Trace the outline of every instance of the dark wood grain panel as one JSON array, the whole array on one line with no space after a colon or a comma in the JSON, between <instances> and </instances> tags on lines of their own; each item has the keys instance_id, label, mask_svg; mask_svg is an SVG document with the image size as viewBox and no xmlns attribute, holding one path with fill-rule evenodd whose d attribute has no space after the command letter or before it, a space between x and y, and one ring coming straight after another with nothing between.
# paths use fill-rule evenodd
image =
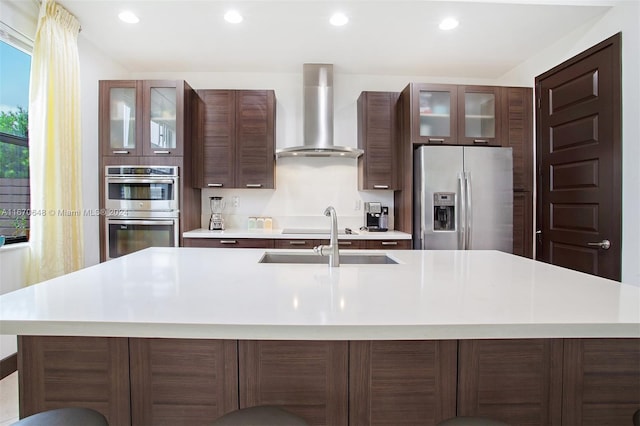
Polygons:
<instances>
[{"instance_id":1,"label":"dark wood grain panel","mask_svg":"<svg viewBox=\"0 0 640 426\"><path fill-rule=\"evenodd\" d=\"M311 425L346 425L348 421L348 410L347 406L348 396L348 343L337 341L333 342L319 341L239 341L240 408L260 405L277 405L303 418Z\"/></svg>"},{"instance_id":2,"label":"dark wood grain panel","mask_svg":"<svg viewBox=\"0 0 640 426\"><path fill-rule=\"evenodd\" d=\"M392 92L362 92L358 100L358 147L364 150L364 154L358 158L359 190L387 189L394 190L398 188L399 151L398 146L397 114L396 105L400 93Z\"/></svg>"},{"instance_id":3,"label":"dark wood grain panel","mask_svg":"<svg viewBox=\"0 0 640 426\"><path fill-rule=\"evenodd\" d=\"M456 404L456 341L367 341L357 342L351 341L350 346L350 357L349 424L354 425L431 425L448 418L455 416Z\"/></svg>"},{"instance_id":4,"label":"dark wood grain panel","mask_svg":"<svg viewBox=\"0 0 640 426\"><path fill-rule=\"evenodd\" d=\"M187 247L219 248L274 248L274 239L262 239L258 238L252 239L244 238L226 238L222 239L216 238L184 238L184 246Z\"/></svg>"},{"instance_id":5,"label":"dark wood grain panel","mask_svg":"<svg viewBox=\"0 0 640 426\"><path fill-rule=\"evenodd\" d=\"M533 257L533 195L529 192L514 192L513 197L513 254L531 258Z\"/></svg>"},{"instance_id":6,"label":"dark wood grain panel","mask_svg":"<svg viewBox=\"0 0 640 426\"><path fill-rule=\"evenodd\" d=\"M501 420L513 425L559 425L561 420L562 376L562 339L511 339L507 340L465 340L459 342L458 371L458 416L484 416Z\"/></svg>"},{"instance_id":7,"label":"dark wood grain panel","mask_svg":"<svg viewBox=\"0 0 640 426\"><path fill-rule=\"evenodd\" d=\"M202 186L215 185L221 185L225 187L233 187L235 178L235 118L236 91L230 90L213 90L206 89L196 91L203 102L203 148L202 153L203 157L196 160L203 162L203 171Z\"/></svg>"},{"instance_id":8,"label":"dark wood grain panel","mask_svg":"<svg viewBox=\"0 0 640 426\"><path fill-rule=\"evenodd\" d=\"M321 240L311 239L274 239L274 249L312 249L320 244L324 244Z\"/></svg>"},{"instance_id":9,"label":"dark wood grain panel","mask_svg":"<svg viewBox=\"0 0 640 426\"><path fill-rule=\"evenodd\" d=\"M68 407L87 407L98 411L104 415L111 425L130 425L130 400L128 338L65 337L49 336L18 336L18 355L20 414L21 418L47 410Z\"/></svg>"},{"instance_id":10,"label":"dark wood grain panel","mask_svg":"<svg viewBox=\"0 0 640 426\"><path fill-rule=\"evenodd\" d=\"M411 240L388 240L366 240L366 249L387 250L410 250L412 246Z\"/></svg>"},{"instance_id":11,"label":"dark wood grain panel","mask_svg":"<svg viewBox=\"0 0 640 426\"><path fill-rule=\"evenodd\" d=\"M131 338L130 343L131 382L132 402L132 425L210 425L212 420L238 408L237 342L232 340L164 339L141 339Z\"/></svg>"},{"instance_id":12,"label":"dark wood grain panel","mask_svg":"<svg viewBox=\"0 0 640 426\"><path fill-rule=\"evenodd\" d=\"M640 408L640 339L565 339L564 343L563 402L563 424L570 425L598 426L603 425L631 425L633 413Z\"/></svg>"},{"instance_id":13,"label":"dark wood grain panel","mask_svg":"<svg viewBox=\"0 0 640 426\"><path fill-rule=\"evenodd\" d=\"M502 128L501 147L512 147L513 159L513 185L514 191L533 191L533 106L533 89L525 87L503 87L501 95Z\"/></svg>"},{"instance_id":14,"label":"dark wood grain panel","mask_svg":"<svg viewBox=\"0 0 640 426\"><path fill-rule=\"evenodd\" d=\"M270 189L275 187L274 171L275 157L275 93L271 90L238 90L236 94L236 187L257 187Z\"/></svg>"}]
</instances>

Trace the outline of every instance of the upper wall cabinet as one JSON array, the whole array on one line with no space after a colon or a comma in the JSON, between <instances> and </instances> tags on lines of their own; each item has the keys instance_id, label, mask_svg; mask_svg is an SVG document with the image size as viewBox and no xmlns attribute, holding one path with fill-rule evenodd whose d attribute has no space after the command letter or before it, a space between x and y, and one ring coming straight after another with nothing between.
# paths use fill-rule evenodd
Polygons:
<instances>
[{"instance_id":1,"label":"upper wall cabinet","mask_svg":"<svg viewBox=\"0 0 640 426\"><path fill-rule=\"evenodd\" d=\"M198 90L198 94L203 102L202 116L203 124L203 135L194 154L196 175L194 179L196 188L262 188L271 189L275 187L274 164L275 142L275 93L271 90Z\"/></svg>"},{"instance_id":2,"label":"upper wall cabinet","mask_svg":"<svg viewBox=\"0 0 640 426\"><path fill-rule=\"evenodd\" d=\"M500 145L500 92L499 87L482 86L465 86L413 83L406 87L403 96L410 96L409 126L412 142L418 144Z\"/></svg>"},{"instance_id":3,"label":"upper wall cabinet","mask_svg":"<svg viewBox=\"0 0 640 426\"><path fill-rule=\"evenodd\" d=\"M499 138L501 113L500 96L500 88L487 86L458 86L458 144L467 145L485 145L500 146Z\"/></svg>"},{"instance_id":4,"label":"upper wall cabinet","mask_svg":"<svg viewBox=\"0 0 640 426\"><path fill-rule=\"evenodd\" d=\"M189 115L185 109L185 98L192 90L187 83L181 80L160 81L156 80L135 81L131 80L100 80L100 142L102 154L106 156L182 156L184 152L184 139L189 137L188 126L185 122L185 117Z\"/></svg>"},{"instance_id":5,"label":"upper wall cabinet","mask_svg":"<svg viewBox=\"0 0 640 426\"><path fill-rule=\"evenodd\" d=\"M363 149L365 153L358 158L358 176L359 190L398 190L399 132L397 116L397 102L400 94L396 92L362 92L357 102L358 122L358 148Z\"/></svg>"},{"instance_id":6,"label":"upper wall cabinet","mask_svg":"<svg viewBox=\"0 0 640 426\"><path fill-rule=\"evenodd\" d=\"M411 139L414 143L437 144L457 144L457 87L452 85L439 85L414 83L409 86L411 101L411 108L409 112L411 116Z\"/></svg>"}]
</instances>

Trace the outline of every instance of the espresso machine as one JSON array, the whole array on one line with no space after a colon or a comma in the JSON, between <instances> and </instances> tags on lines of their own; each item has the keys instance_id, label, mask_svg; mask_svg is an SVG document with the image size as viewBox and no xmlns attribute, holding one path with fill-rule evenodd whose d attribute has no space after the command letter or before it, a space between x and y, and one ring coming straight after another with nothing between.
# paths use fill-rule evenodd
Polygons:
<instances>
[{"instance_id":1,"label":"espresso machine","mask_svg":"<svg viewBox=\"0 0 640 426\"><path fill-rule=\"evenodd\" d=\"M209 230L224 230L224 221L222 215L222 213L225 207L225 203L222 196L214 196L210 198L210 203L211 215L209 225Z\"/></svg>"},{"instance_id":2,"label":"espresso machine","mask_svg":"<svg viewBox=\"0 0 640 426\"><path fill-rule=\"evenodd\" d=\"M365 213L365 229L371 232L383 232L388 230L388 206L382 206L380 202L365 202L364 215Z\"/></svg>"}]
</instances>

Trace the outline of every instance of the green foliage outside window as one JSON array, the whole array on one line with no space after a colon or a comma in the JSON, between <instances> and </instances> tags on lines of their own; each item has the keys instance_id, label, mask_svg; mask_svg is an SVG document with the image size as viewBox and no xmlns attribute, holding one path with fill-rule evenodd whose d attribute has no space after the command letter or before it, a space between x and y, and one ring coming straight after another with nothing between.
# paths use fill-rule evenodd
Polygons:
<instances>
[{"instance_id":1,"label":"green foliage outside window","mask_svg":"<svg viewBox=\"0 0 640 426\"><path fill-rule=\"evenodd\" d=\"M0 163L2 166L0 169L0 178L29 178L29 154L28 147L0 141ZM28 112L21 107L17 107L17 111L0 111L0 132L5 134L22 138L27 142L28 132Z\"/></svg>"}]
</instances>

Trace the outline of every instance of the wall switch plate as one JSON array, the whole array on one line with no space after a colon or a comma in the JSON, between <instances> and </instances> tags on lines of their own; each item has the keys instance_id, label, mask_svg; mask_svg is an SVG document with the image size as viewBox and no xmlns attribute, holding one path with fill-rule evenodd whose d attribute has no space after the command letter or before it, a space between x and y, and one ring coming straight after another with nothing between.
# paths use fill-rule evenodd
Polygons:
<instances>
[{"instance_id":1,"label":"wall switch plate","mask_svg":"<svg viewBox=\"0 0 640 426\"><path fill-rule=\"evenodd\" d=\"M239 197L237 196L233 196L232 200L233 204L233 207L236 208L239 206Z\"/></svg>"},{"instance_id":2,"label":"wall switch plate","mask_svg":"<svg viewBox=\"0 0 640 426\"><path fill-rule=\"evenodd\" d=\"M361 210L362 206L361 208L361 202L362 204L361 200L356 200L354 206L354 210L357 211Z\"/></svg>"}]
</instances>

